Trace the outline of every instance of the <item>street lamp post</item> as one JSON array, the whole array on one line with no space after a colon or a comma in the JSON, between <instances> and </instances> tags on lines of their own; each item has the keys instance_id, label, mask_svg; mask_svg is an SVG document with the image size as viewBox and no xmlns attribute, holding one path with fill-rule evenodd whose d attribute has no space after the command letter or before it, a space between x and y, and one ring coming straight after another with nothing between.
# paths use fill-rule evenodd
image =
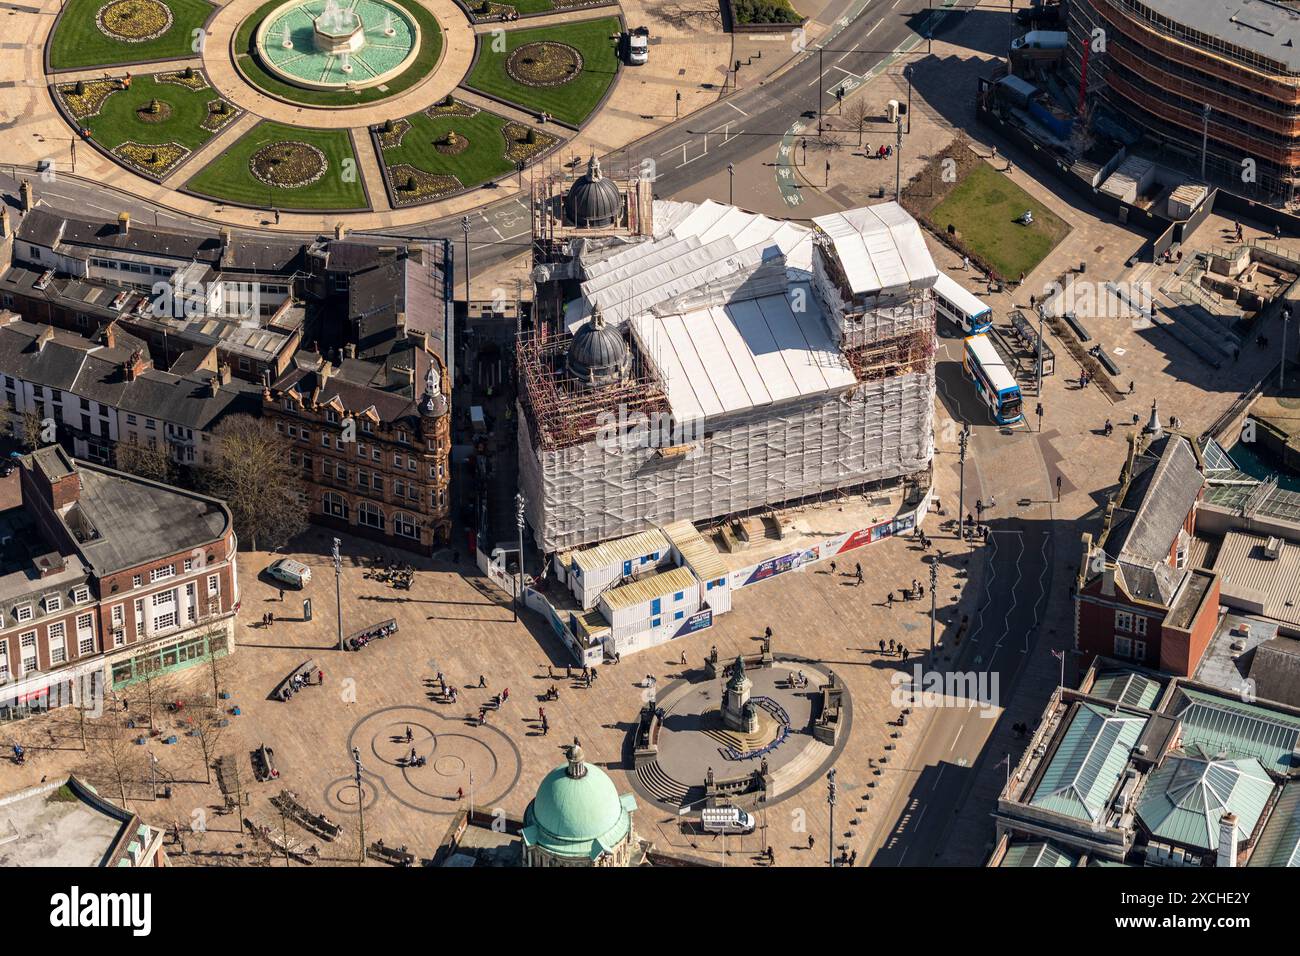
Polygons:
<instances>
[{"instance_id":1,"label":"street lamp post","mask_svg":"<svg viewBox=\"0 0 1300 956\"><path fill-rule=\"evenodd\" d=\"M1211 110L1209 103L1203 105L1202 111L1203 131L1201 170L1200 174L1203 182L1206 177L1206 168L1208 145L1208 126Z\"/></svg>"},{"instance_id":2,"label":"street lamp post","mask_svg":"<svg viewBox=\"0 0 1300 956\"><path fill-rule=\"evenodd\" d=\"M1040 303L1035 306L1038 312L1039 322L1037 349L1037 362L1036 375L1037 379L1036 386L1037 394L1041 397L1042 389L1043 363L1044 341L1044 331L1043 327L1045 310Z\"/></svg>"},{"instance_id":3,"label":"street lamp post","mask_svg":"<svg viewBox=\"0 0 1300 956\"><path fill-rule=\"evenodd\" d=\"M903 131L902 126L902 120L899 116L896 120L896 179L895 202L899 201L901 186L901 152Z\"/></svg>"},{"instance_id":4,"label":"street lamp post","mask_svg":"<svg viewBox=\"0 0 1300 956\"><path fill-rule=\"evenodd\" d=\"M834 811L837 800L836 769L832 768L827 775L827 800L829 811L828 865L834 868L835 840Z\"/></svg>"},{"instance_id":5,"label":"street lamp post","mask_svg":"<svg viewBox=\"0 0 1300 956\"><path fill-rule=\"evenodd\" d=\"M342 621L341 596L341 557L340 548L341 542L339 538L333 537L332 556L336 582L336 603L337 631L340 651L345 651Z\"/></svg>"},{"instance_id":6,"label":"street lamp post","mask_svg":"<svg viewBox=\"0 0 1300 956\"><path fill-rule=\"evenodd\" d=\"M959 480L959 539L964 540L965 532L964 485L964 467L966 459L969 437L969 425L964 425L959 437L959 461L960 465Z\"/></svg>"},{"instance_id":7,"label":"street lamp post","mask_svg":"<svg viewBox=\"0 0 1300 956\"><path fill-rule=\"evenodd\" d=\"M734 163L727 163L727 169L729 180L729 204L734 206L734 176L735 170Z\"/></svg>"},{"instance_id":8,"label":"street lamp post","mask_svg":"<svg viewBox=\"0 0 1300 956\"><path fill-rule=\"evenodd\" d=\"M352 752L354 763L354 777L356 786L359 817L359 841L360 845L359 856L359 862L364 865L366 853L365 846L364 807L364 793L362 787L362 766L358 747L354 746Z\"/></svg>"},{"instance_id":9,"label":"street lamp post","mask_svg":"<svg viewBox=\"0 0 1300 956\"><path fill-rule=\"evenodd\" d=\"M1283 331L1281 357L1279 369L1279 392L1285 389L1285 368L1288 332L1289 328L1290 308L1284 305L1281 312L1283 320Z\"/></svg>"},{"instance_id":10,"label":"street lamp post","mask_svg":"<svg viewBox=\"0 0 1300 956\"><path fill-rule=\"evenodd\" d=\"M930 656L933 663L936 646L937 591L938 575L937 567L938 563L938 556L930 563L930 579L931 601L930 624Z\"/></svg>"},{"instance_id":11,"label":"street lamp post","mask_svg":"<svg viewBox=\"0 0 1300 956\"><path fill-rule=\"evenodd\" d=\"M465 278L466 321L468 322L469 316L470 288L470 266L469 241L471 225L468 215L462 217L461 224L464 238L465 260L464 266Z\"/></svg>"},{"instance_id":12,"label":"street lamp post","mask_svg":"<svg viewBox=\"0 0 1300 956\"><path fill-rule=\"evenodd\" d=\"M523 544L526 519L525 514L526 501L522 493L517 493L515 498L519 553L518 558L518 582L516 590L516 599L513 610L514 614L513 620L518 621L518 608L523 596L522 592L524 573L524 548Z\"/></svg>"},{"instance_id":13,"label":"street lamp post","mask_svg":"<svg viewBox=\"0 0 1300 956\"><path fill-rule=\"evenodd\" d=\"M818 47L818 76L817 80L818 90L818 136L821 137L823 132L823 122L822 118L823 110L823 90L824 80L823 51L824 47Z\"/></svg>"}]
</instances>

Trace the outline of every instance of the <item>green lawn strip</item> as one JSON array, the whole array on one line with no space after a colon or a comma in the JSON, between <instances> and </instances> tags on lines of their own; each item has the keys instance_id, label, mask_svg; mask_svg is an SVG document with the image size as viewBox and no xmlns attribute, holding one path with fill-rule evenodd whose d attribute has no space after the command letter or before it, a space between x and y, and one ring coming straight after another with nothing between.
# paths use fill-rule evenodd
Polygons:
<instances>
[{"instance_id":1,"label":"green lawn strip","mask_svg":"<svg viewBox=\"0 0 1300 956\"><path fill-rule=\"evenodd\" d=\"M982 163L974 168L931 213L929 218L936 228L943 231L951 224L958 230L960 242L995 269L1005 279L1016 279L1023 273L1029 273L1071 231L1069 226L1002 173L988 164ZM1034 223L1026 227L1015 222L1027 209L1033 213Z\"/></svg>"},{"instance_id":2,"label":"green lawn strip","mask_svg":"<svg viewBox=\"0 0 1300 956\"><path fill-rule=\"evenodd\" d=\"M536 113L544 111L565 122L578 126L594 110L615 78L618 67L615 41L611 37L621 32L618 18L609 17L594 20L505 32L506 48L504 52L493 52L491 35L479 36L477 63L465 82L468 87L487 93ZM522 44L549 40L564 43L577 49L583 57L583 69L572 81L554 87L532 87L513 80L505 67L510 53Z\"/></svg>"},{"instance_id":3,"label":"green lawn strip","mask_svg":"<svg viewBox=\"0 0 1300 956\"><path fill-rule=\"evenodd\" d=\"M95 16L107 0L68 0L50 42L49 51L50 68L57 70L105 66L162 59L177 59L197 56L193 47L195 36L194 31L201 28L214 10L214 6L205 0L161 0L173 13L173 22L166 32L156 39L133 43L107 36L98 27Z\"/></svg>"},{"instance_id":4,"label":"green lawn strip","mask_svg":"<svg viewBox=\"0 0 1300 956\"><path fill-rule=\"evenodd\" d=\"M98 143L111 150L125 142L146 144L177 143L192 151L198 148L215 134L202 126L208 114L208 103L221 97L211 86L197 92L174 83L159 82L152 76L133 76L131 88L111 93L103 103L98 114L79 121L87 128ZM164 120L152 122L142 119L137 110L147 108L155 98L171 113Z\"/></svg>"},{"instance_id":5,"label":"green lawn strip","mask_svg":"<svg viewBox=\"0 0 1300 956\"><path fill-rule=\"evenodd\" d=\"M359 209L368 207L360 171L347 130L308 129L264 121L257 125L191 178L185 186L185 190L213 199L263 208L301 209ZM320 180L297 188L269 187L252 174L249 164L251 157L262 147L278 141L298 141L317 147L326 155L329 166ZM351 182L344 179L349 169Z\"/></svg>"},{"instance_id":6,"label":"green lawn strip","mask_svg":"<svg viewBox=\"0 0 1300 956\"><path fill-rule=\"evenodd\" d=\"M503 129L508 121L502 117L483 110L471 117L453 116L433 118L422 112L405 118L411 125L398 146L382 150L383 163L389 167L405 164L435 174L453 175L467 188L511 172L515 167L505 156L506 145ZM435 144L443 142L450 129L463 136L468 144L462 153L451 155L439 151Z\"/></svg>"},{"instance_id":7,"label":"green lawn strip","mask_svg":"<svg viewBox=\"0 0 1300 956\"><path fill-rule=\"evenodd\" d=\"M277 97L306 105L317 106L345 106L372 103L404 92L429 74L437 64L443 41L440 28L435 18L417 2L391 1L409 13L420 27L421 45L414 61L402 73L378 86L351 91L309 90L287 83L265 69L255 54L254 39L257 28L266 16L283 4L284 0L270 0L244 21L235 35L233 48L237 67L252 84Z\"/></svg>"}]
</instances>

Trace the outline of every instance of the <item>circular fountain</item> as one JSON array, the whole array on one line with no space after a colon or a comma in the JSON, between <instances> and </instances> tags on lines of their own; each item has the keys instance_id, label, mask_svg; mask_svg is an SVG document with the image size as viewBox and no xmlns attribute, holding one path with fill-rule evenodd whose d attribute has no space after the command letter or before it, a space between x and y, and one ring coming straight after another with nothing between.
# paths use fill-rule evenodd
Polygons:
<instances>
[{"instance_id":1,"label":"circular fountain","mask_svg":"<svg viewBox=\"0 0 1300 956\"><path fill-rule=\"evenodd\" d=\"M307 89L326 90L362 89L377 86L401 74L418 55L421 37L418 24L404 9L388 0L291 0L271 12L258 27L254 40L259 59L271 73L288 83Z\"/></svg>"}]
</instances>

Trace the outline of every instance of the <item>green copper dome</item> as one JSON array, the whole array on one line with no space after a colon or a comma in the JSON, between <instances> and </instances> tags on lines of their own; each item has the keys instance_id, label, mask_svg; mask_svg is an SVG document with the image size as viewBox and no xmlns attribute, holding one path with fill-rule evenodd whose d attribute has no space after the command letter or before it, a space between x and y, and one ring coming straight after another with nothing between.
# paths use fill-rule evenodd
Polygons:
<instances>
[{"instance_id":1,"label":"green copper dome","mask_svg":"<svg viewBox=\"0 0 1300 956\"><path fill-rule=\"evenodd\" d=\"M618 845L627 837L631 828L631 811L635 809L635 798L630 794L620 796L613 782L603 770L584 762L581 747L575 742L567 765L551 771L543 780L534 799L525 812L525 827L522 834L525 843L559 856L595 859Z\"/></svg>"}]
</instances>

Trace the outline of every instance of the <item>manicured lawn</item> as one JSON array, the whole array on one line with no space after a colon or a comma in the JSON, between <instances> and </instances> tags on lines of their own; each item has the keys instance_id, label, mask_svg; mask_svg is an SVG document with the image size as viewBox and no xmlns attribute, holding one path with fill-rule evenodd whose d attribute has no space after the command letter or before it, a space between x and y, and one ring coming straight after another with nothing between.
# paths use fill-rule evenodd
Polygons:
<instances>
[{"instance_id":1,"label":"manicured lawn","mask_svg":"<svg viewBox=\"0 0 1300 956\"><path fill-rule=\"evenodd\" d=\"M619 21L611 17L556 26L507 31L505 35L506 49L502 52L493 52L491 35L479 36L477 63L465 83L469 87L495 96L536 113L544 111L556 118L575 125L581 124L594 109L615 78L618 67L615 36L620 32ZM583 57L583 67L575 78L559 86L533 87L517 81L507 72L506 62L511 52L524 43L550 41L567 44L577 49Z\"/></svg>"},{"instance_id":2,"label":"manicured lawn","mask_svg":"<svg viewBox=\"0 0 1300 956\"><path fill-rule=\"evenodd\" d=\"M1003 174L988 164L982 162L974 168L931 213L930 218L936 228L945 231L950 224L958 229L960 242L994 268L1003 278L1011 280L1031 271L1070 232L1070 227ZM1014 222L1027 210L1032 211L1034 223L1028 227Z\"/></svg>"},{"instance_id":3,"label":"manicured lawn","mask_svg":"<svg viewBox=\"0 0 1300 956\"><path fill-rule=\"evenodd\" d=\"M428 200L500 177L516 169L517 163L543 151L555 142L554 137L536 130L534 144L507 139L508 133L523 134L504 117L485 111L480 111L471 116L415 114L400 120L397 132L386 134L378 130L380 144L401 138L395 145L381 147L381 158L390 178L395 201L399 205ZM461 150L452 154L447 145L449 132L455 132ZM426 177L417 176L418 182L413 192L406 179L413 172L430 174ZM443 177L455 177L456 183L447 182ZM508 156L511 145L516 152Z\"/></svg>"},{"instance_id":4,"label":"manicured lawn","mask_svg":"<svg viewBox=\"0 0 1300 956\"><path fill-rule=\"evenodd\" d=\"M165 33L155 39L134 43L111 37L102 32L96 22L97 11L104 5L105 0L68 0L50 43L50 64L53 69L70 69L112 65L160 59L194 57L194 30L201 28L215 8L206 0L156 0L172 10L173 22ZM140 7L140 16L147 16L151 4Z\"/></svg>"},{"instance_id":5,"label":"manicured lawn","mask_svg":"<svg viewBox=\"0 0 1300 956\"><path fill-rule=\"evenodd\" d=\"M359 209L367 207L361 172L347 131L300 128L264 121L252 129L188 181L185 190L216 200L233 202L260 208L303 209ZM255 177L250 170L250 159L262 147L281 141L302 142L322 150L329 165L319 180L296 188L270 187Z\"/></svg>"},{"instance_id":6,"label":"manicured lawn","mask_svg":"<svg viewBox=\"0 0 1300 956\"><path fill-rule=\"evenodd\" d=\"M408 12L418 24L421 35L421 45L415 59L405 71L380 86L352 91L308 90L286 83L265 69L255 55L254 36L263 19L285 0L270 0L242 23L236 34L233 46L237 67L252 84L277 97L311 106L345 106L372 103L405 91L426 76L437 65L443 41L440 28L435 18L417 2L392 1Z\"/></svg>"},{"instance_id":7,"label":"manicured lawn","mask_svg":"<svg viewBox=\"0 0 1300 956\"><path fill-rule=\"evenodd\" d=\"M77 97L75 84L63 84L58 88L60 96L76 116L78 125L90 130L93 140L111 152L124 147L119 157L127 165L149 175L161 178L191 152L199 148L219 130L237 118L238 112L229 106L226 114L210 114L209 104L222 99L197 70L190 81L177 73L133 77L130 89L116 89L100 100L98 93L99 81L85 83L85 98ZM92 115L78 115L84 101L96 101L99 109ZM149 112L154 100L158 103L158 113ZM167 148L151 150L151 145Z\"/></svg>"}]
</instances>

